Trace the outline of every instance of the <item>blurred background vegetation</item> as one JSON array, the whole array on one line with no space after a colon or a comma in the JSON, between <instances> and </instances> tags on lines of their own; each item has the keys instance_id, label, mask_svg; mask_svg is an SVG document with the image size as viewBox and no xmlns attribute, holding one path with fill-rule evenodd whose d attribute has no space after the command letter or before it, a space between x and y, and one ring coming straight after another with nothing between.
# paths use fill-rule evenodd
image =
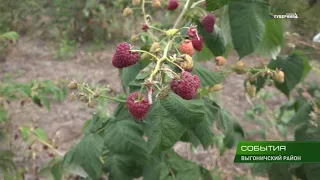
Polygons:
<instances>
[{"instance_id":1,"label":"blurred background vegetation","mask_svg":"<svg viewBox=\"0 0 320 180\"><path fill-rule=\"evenodd\" d=\"M125 18L121 16L124 8L131 4L131 0L118 0L114 1L106 0L75 0L71 1L57 0L2 0L0 4L0 10L1 14L0 21L0 33L11 31L15 31L22 35L30 35L48 39L56 40L67 39L78 42L111 40L129 38L134 31L139 31L141 27L132 24L137 21L139 16L132 16L132 18ZM311 38L320 31L320 3L315 0L271 0L273 14L297 13L300 18L287 21L288 23L286 27L288 31L295 32L306 37ZM162 18L162 22L167 22L169 13ZM140 8L140 5L131 8L136 9ZM165 1L162 5L164 7ZM136 11L138 14L140 11Z\"/></svg>"}]
</instances>

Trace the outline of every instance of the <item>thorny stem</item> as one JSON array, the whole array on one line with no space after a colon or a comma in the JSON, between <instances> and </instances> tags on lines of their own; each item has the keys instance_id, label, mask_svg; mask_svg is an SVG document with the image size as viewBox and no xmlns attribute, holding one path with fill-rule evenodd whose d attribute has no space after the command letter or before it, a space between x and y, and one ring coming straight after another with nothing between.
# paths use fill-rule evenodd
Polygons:
<instances>
[{"instance_id":1,"label":"thorny stem","mask_svg":"<svg viewBox=\"0 0 320 180\"><path fill-rule=\"evenodd\" d=\"M61 156L64 156L64 154L58 150L49 143L40 139L36 136L37 135L32 132L32 134L37 140L38 141L47 146L54 151L56 151L54 152Z\"/></svg>"},{"instance_id":2,"label":"thorny stem","mask_svg":"<svg viewBox=\"0 0 320 180\"><path fill-rule=\"evenodd\" d=\"M180 78L179 75L172 70L168 68L163 68L165 69L159 69L159 71L167 71L172 73L178 78Z\"/></svg>"},{"instance_id":3,"label":"thorny stem","mask_svg":"<svg viewBox=\"0 0 320 180\"><path fill-rule=\"evenodd\" d=\"M159 58L158 58L154 55L151 53L147 51L141 50L129 50L132 52L139 52L146 53L154 58L159 61Z\"/></svg>"},{"instance_id":4,"label":"thorny stem","mask_svg":"<svg viewBox=\"0 0 320 180\"><path fill-rule=\"evenodd\" d=\"M162 62L168 59L168 52L172 45L174 40L174 37L168 41L168 42L164 50L163 56L159 59L157 61L155 68L151 73L149 77L149 81L152 82L155 76L159 71L161 67ZM185 14L186 14L187 10L189 9L191 0L187 0L185 5L182 11L174 24L173 29L177 29L178 25L179 27L180 22ZM145 0L142 0L142 14L143 12L144 19L147 25L148 25L148 22L146 18L145 7ZM150 105L152 102L152 98L151 101L149 100Z\"/></svg>"},{"instance_id":5,"label":"thorny stem","mask_svg":"<svg viewBox=\"0 0 320 180\"><path fill-rule=\"evenodd\" d=\"M105 98L106 99L113 100L119 102L125 102L127 101L114 97L100 95L97 97ZM82 86L83 89L90 93L94 95L96 95L96 93L91 90L92 89L87 88L84 86Z\"/></svg>"},{"instance_id":6,"label":"thorny stem","mask_svg":"<svg viewBox=\"0 0 320 180\"><path fill-rule=\"evenodd\" d=\"M183 70L183 68L174 62L170 60L166 60L171 63L177 67L181 70Z\"/></svg>"}]
</instances>

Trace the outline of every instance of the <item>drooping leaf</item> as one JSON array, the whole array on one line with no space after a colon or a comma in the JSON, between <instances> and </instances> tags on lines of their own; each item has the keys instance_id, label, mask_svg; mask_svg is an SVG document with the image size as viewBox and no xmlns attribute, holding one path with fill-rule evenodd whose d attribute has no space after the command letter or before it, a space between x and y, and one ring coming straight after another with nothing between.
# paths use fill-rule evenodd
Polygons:
<instances>
[{"instance_id":1,"label":"drooping leaf","mask_svg":"<svg viewBox=\"0 0 320 180\"><path fill-rule=\"evenodd\" d=\"M102 172L102 164L100 160L100 157L102 153L103 145L104 141L99 135L95 134L89 134L83 138L75 148L71 148L64 158L64 163L69 164L80 164L92 179L96 179L100 177Z\"/></svg>"},{"instance_id":2,"label":"drooping leaf","mask_svg":"<svg viewBox=\"0 0 320 180\"><path fill-rule=\"evenodd\" d=\"M133 158L142 162L146 161L148 153L147 144L145 140L143 138L143 130L142 126L131 119L120 120L112 119L114 120L110 120L110 121L105 129L104 134L104 140L107 147L109 149L114 152L118 154L130 154Z\"/></svg>"},{"instance_id":3,"label":"drooping leaf","mask_svg":"<svg viewBox=\"0 0 320 180\"><path fill-rule=\"evenodd\" d=\"M297 84L303 79L310 70L310 65L309 67L308 59L300 52L296 51L291 54L292 55L286 56L278 56L276 60L271 60L268 66L269 68L274 70L277 68L281 69L284 73L285 75L285 79L284 83L280 84L276 82L275 85L278 89L288 97L292 89L294 89Z\"/></svg>"},{"instance_id":4,"label":"drooping leaf","mask_svg":"<svg viewBox=\"0 0 320 180\"><path fill-rule=\"evenodd\" d=\"M200 78L200 86L203 87L211 86L215 84L219 84L224 80L224 76L215 72L211 72L211 71L205 68L198 66L200 65L195 65L193 69L192 73L196 75Z\"/></svg>"},{"instance_id":5,"label":"drooping leaf","mask_svg":"<svg viewBox=\"0 0 320 180\"><path fill-rule=\"evenodd\" d=\"M276 56L278 56L280 52L284 42L283 31L283 20L281 19L268 19L266 23L265 30L265 34L264 32L263 38L261 42L257 48L256 51L258 54L264 57L269 57L273 59L276 59Z\"/></svg>"},{"instance_id":6,"label":"drooping leaf","mask_svg":"<svg viewBox=\"0 0 320 180\"><path fill-rule=\"evenodd\" d=\"M240 59L246 56L255 51L258 46L262 40L265 32L265 24L269 16L269 10L270 8L268 2L264 0L235 0L230 2L228 10L229 10L229 17L233 44L238 54Z\"/></svg>"}]
</instances>

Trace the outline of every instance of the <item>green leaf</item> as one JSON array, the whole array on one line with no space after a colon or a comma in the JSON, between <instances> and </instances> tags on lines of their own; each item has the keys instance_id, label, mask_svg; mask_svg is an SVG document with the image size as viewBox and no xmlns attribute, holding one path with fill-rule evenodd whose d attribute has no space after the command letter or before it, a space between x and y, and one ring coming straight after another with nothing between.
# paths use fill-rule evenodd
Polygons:
<instances>
[{"instance_id":1,"label":"green leaf","mask_svg":"<svg viewBox=\"0 0 320 180\"><path fill-rule=\"evenodd\" d=\"M231 31L232 38L233 44L238 54L240 59L246 56L255 51L258 46L262 40L265 32L265 24L269 16L269 10L270 8L268 3L264 0L235 0L230 2L228 10L229 10L229 15Z\"/></svg>"},{"instance_id":2,"label":"green leaf","mask_svg":"<svg viewBox=\"0 0 320 180\"><path fill-rule=\"evenodd\" d=\"M293 176L292 175L289 171L289 164L283 164L273 163L270 168L270 169L268 173L269 180L293 180Z\"/></svg>"},{"instance_id":3,"label":"green leaf","mask_svg":"<svg viewBox=\"0 0 320 180\"><path fill-rule=\"evenodd\" d=\"M159 100L161 101L162 108L163 107L171 114L175 117L182 123L187 126L192 126L196 123L198 123L204 120L204 101L202 100L185 100L183 99L179 96L173 93L170 93L168 97L168 98Z\"/></svg>"},{"instance_id":4,"label":"green leaf","mask_svg":"<svg viewBox=\"0 0 320 180\"><path fill-rule=\"evenodd\" d=\"M85 133L88 134L99 132L101 132L106 126L110 119L109 117L102 117L102 116L98 114L94 114L91 120L90 120L88 125L87 125Z\"/></svg>"},{"instance_id":5,"label":"green leaf","mask_svg":"<svg viewBox=\"0 0 320 180\"><path fill-rule=\"evenodd\" d=\"M215 72L213 72L196 64L193 69L192 73L196 75L200 78L200 86L202 87L206 87L211 86L215 84L219 84L223 82L224 78L224 76Z\"/></svg>"},{"instance_id":6,"label":"green leaf","mask_svg":"<svg viewBox=\"0 0 320 180\"><path fill-rule=\"evenodd\" d=\"M160 158L154 156L150 158L148 162L144 167L143 174L143 179L146 180L163 180L167 178L170 173L167 163Z\"/></svg>"},{"instance_id":7,"label":"green leaf","mask_svg":"<svg viewBox=\"0 0 320 180\"><path fill-rule=\"evenodd\" d=\"M160 99L153 104L146 117L146 123L145 128L148 139L148 148L150 153L155 152L159 152L170 148L179 140L186 130L186 127L180 122L178 118L168 111L162 104Z\"/></svg>"},{"instance_id":8,"label":"green leaf","mask_svg":"<svg viewBox=\"0 0 320 180\"><path fill-rule=\"evenodd\" d=\"M141 176L142 174L143 167L134 160L133 160L132 156L123 154L123 155L118 154L108 153L104 165L107 170L110 174L108 178L110 180L130 180L134 179L132 177L136 178Z\"/></svg>"},{"instance_id":9,"label":"green leaf","mask_svg":"<svg viewBox=\"0 0 320 180\"><path fill-rule=\"evenodd\" d=\"M141 125L137 123L132 119L121 120L117 120L113 119L114 120L110 120L110 121L105 129L104 134L104 139L105 143L109 150L119 154L130 154L133 158L142 162L146 161L147 159L148 152L147 145L146 141L143 139L143 129Z\"/></svg>"},{"instance_id":10,"label":"green leaf","mask_svg":"<svg viewBox=\"0 0 320 180\"><path fill-rule=\"evenodd\" d=\"M217 119L218 113L219 108L210 100L206 98L204 99L205 105L204 109L205 113L205 117L203 122L195 124L191 129L194 134L198 139L201 143L204 148L205 149L214 144L214 140L213 125L214 120Z\"/></svg>"},{"instance_id":11,"label":"green leaf","mask_svg":"<svg viewBox=\"0 0 320 180\"><path fill-rule=\"evenodd\" d=\"M47 136L44 130L40 128L36 128L34 131L35 135L40 139L44 141L46 141L47 140Z\"/></svg>"},{"instance_id":12,"label":"green leaf","mask_svg":"<svg viewBox=\"0 0 320 180\"><path fill-rule=\"evenodd\" d=\"M41 101L43 104L47 109L48 110L50 110L50 101L48 97L41 97Z\"/></svg>"},{"instance_id":13,"label":"green leaf","mask_svg":"<svg viewBox=\"0 0 320 180\"><path fill-rule=\"evenodd\" d=\"M30 128L26 126L24 126L20 129L21 131L21 133L24 141L26 141L28 139L29 135Z\"/></svg>"},{"instance_id":14,"label":"green leaf","mask_svg":"<svg viewBox=\"0 0 320 180\"><path fill-rule=\"evenodd\" d=\"M120 72L121 78L121 80L124 87L128 87L131 82L135 80L136 76L139 74L140 70L141 70L149 64L142 64L139 60L137 63L131 66L121 69L121 74Z\"/></svg>"},{"instance_id":15,"label":"green leaf","mask_svg":"<svg viewBox=\"0 0 320 180\"><path fill-rule=\"evenodd\" d=\"M104 140L98 135L94 134L91 134L84 137L75 148L71 148L64 158L64 163L69 164L80 164L92 179L97 179L101 176L102 170L101 172L102 165L100 159L101 153L102 155L102 151Z\"/></svg>"},{"instance_id":16,"label":"green leaf","mask_svg":"<svg viewBox=\"0 0 320 180\"><path fill-rule=\"evenodd\" d=\"M303 106L299 108L294 117L290 120L290 124L294 124L300 126L298 125L304 124L308 124L310 119L310 118L309 114L311 113L313 109L313 105L312 102L308 101L307 101L302 105Z\"/></svg>"},{"instance_id":17,"label":"green leaf","mask_svg":"<svg viewBox=\"0 0 320 180\"><path fill-rule=\"evenodd\" d=\"M266 21L265 32L263 36L263 38L261 42L257 48L256 51L258 54L264 57L271 57L272 59L276 59L276 56L278 56L280 52L284 42L283 31L283 20L281 19L270 19Z\"/></svg>"},{"instance_id":18,"label":"green leaf","mask_svg":"<svg viewBox=\"0 0 320 180\"><path fill-rule=\"evenodd\" d=\"M33 96L32 99L34 103L40 107L42 107L43 106L41 102L41 99L37 96Z\"/></svg>"},{"instance_id":19,"label":"green leaf","mask_svg":"<svg viewBox=\"0 0 320 180\"><path fill-rule=\"evenodd\" d=\"M54 180L61 180L63 171L63 166L62 168L63 163L64 162L60 161L59 162L52 166L51 171L52 174L54 178Z\"/></svg>"},{"instance_id":20,"label":"green leaf","mask_svg":"<svg viewBox=\"0 0 320 180\"><path fill-rule=\"evenodd\" d=\"M229 5L225 5L222 12L221 19L221 29L223 29L223 34L222 32L223 37L228 44L232 44L231 30L229 16Z\"/></svg>"},{"instance_id":21,"label":"green leaf","mask_svg":"<svg viewBox=\"0 0 320 180\"><path fill-rule=\"evenodd\" d=\"M286 56L278 56L276 60L272 60L269 64L268 66L269 68L274 70L277 68L281 69L284 72L285 76L285 80L283 84L280 84L276 82L275 85L278 89L288 97L292 89L294 89L297 84L303 79L310 70L310 67L308 63L308 59L304 56L303 56L301 52L296 51L291 54L292 55Z\"/></svg>"},{"instance_id":22,"label":"green leaf","mask_svg":"<svg viewBox=\"0 0 320 180\"><path fill-rule=\"evenodd\" d=\"M223 31L216 25L214 25L214 32L210 33L206 32L200 23L198 19L196 19L197 26L198 32L203 38L204 43L209 50L210 50L212 54L216 56L220 56L224 54L226 50L226 46L228 42L224 38Z\"/></svg>"},{"instance_id":23,"label":"green leaf","mask_svg":"<svg viewBox=\"0 0 320 180\"><path fill-rule=\"evenodd\" d=\"M200 52L196 51L193 57L193 61L195 62L204 61L210 61L214 55L212 53L207 47L206 44L203 44L203 47L201 51Z\"/></svg>"},{"instance_id":24,"label":"green leaf","mask_svg":"<svg viewBox=\"0 0 320 180\"><path fill-rule=\"evenodd\" d=\"M195 163L184 159L173 151L174 150L169 150L166 154L167 157L168 155L167 161L170 167L176 171L176 179L183 180L192 180L199 179L201 175L200 171L200 167Z\"/></svg>"},{"instance_id":25,"label":"green leaf","mask_svg":"<svg viewBox=\"0 0 320 180\"><path fill-rule=\"evenodd\" d=\"M229 3L232 0L206 0L206 10L209 11L213 11L218 9Z\"/></svg>"}]
</instances>

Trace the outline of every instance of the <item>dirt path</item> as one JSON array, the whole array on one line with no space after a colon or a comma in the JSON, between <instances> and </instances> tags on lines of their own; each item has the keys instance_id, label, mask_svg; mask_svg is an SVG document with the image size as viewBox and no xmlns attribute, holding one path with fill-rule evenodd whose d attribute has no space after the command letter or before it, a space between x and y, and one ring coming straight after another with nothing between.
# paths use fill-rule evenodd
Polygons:
<instances>
[{"instance_id":1,"label":"dirt path","mask_svg":"<svg viewBox=\"0 0 320 180\"><path fill-rule=\"evenodd\" d=\"M73 59L62 61L52 60L52 55L53 49L46 42L30 40L26 38L22 38L12 54L5 63L0 63L0 78L5 74L11 75L16 81L23 82L27 82L30 80L56 80L61 79L69 81L73 79L90 84L100 84L105 86L109 84L116 92L120 92L121 88L117 69L113 68L111 61L111 56L110 52L95 53L91 55L84 54L80 52ZM91 117L93 111L88 109L85 104L78 102L72 102L67 101L60 103L54 102L51 107L51 111L40 109L34 105L29 105L19 109L19 102L14 102L11 106L12 115L11 119L13 124L17 126L30 123L34 125L42 128L47 132L49 137L56 139L60 151L66 152L70 146L74 144L81 135L82 127L83 123ZM244 113L250 106L245 97L243 85L243 76L234 75L228 78L224 84L224 90L221 95L221 101L223 105L229 109L237 121L243 121ZM206 165L211 166L218 154L217 150L213 149L208 151L199 150L197 155L194 156L193 159ZM243 174L248 173L248 169L244 167L233 166L234 150L229 150L220 162L230 171L234 171ZM187 158L189 151L184 143L178 143L175 148ZM278 96L268 102L272 106L279 104L279 102L287 100L282 96ZM48 154L42 154L37 161L38 165L48 160ZM244 124L245 130L250 130L258 127L245 121ZM18 162L26 166L23 156L23 152L19 151L20 155L17 159ZM230 62L236 62L236 56L232 56L227 60ZM208 63L208 67L212 67L212 63ZM249 61L255 61L255 59L249 59ZM266 89L274 91L270 88Z\"/></svg>"}]
</instances>

